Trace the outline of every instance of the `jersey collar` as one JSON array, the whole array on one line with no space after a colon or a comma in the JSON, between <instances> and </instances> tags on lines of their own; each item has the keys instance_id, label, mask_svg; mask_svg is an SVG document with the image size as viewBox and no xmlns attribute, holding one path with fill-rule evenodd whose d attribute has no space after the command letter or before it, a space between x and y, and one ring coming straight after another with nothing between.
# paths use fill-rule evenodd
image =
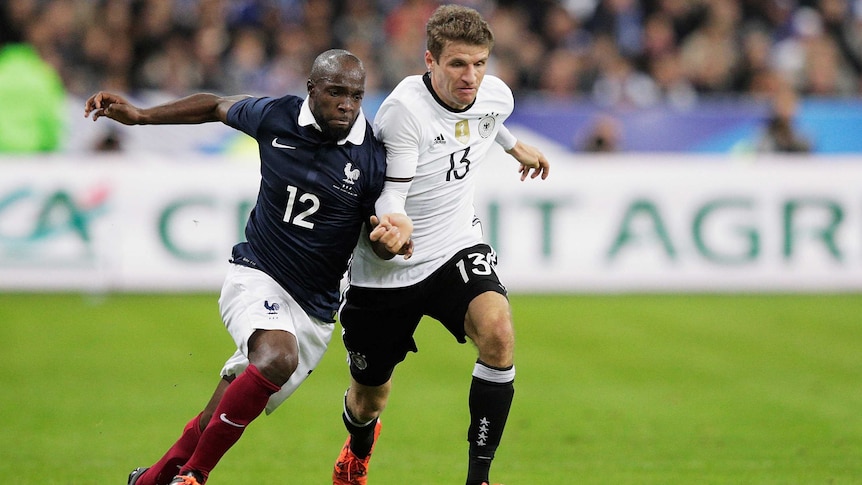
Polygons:
<instances>
[{"instance_id":1,"label":"jersey collar","mask_svg":"<svg viewBox=\"0 0 862 485\"><path fill-rule=\"evenodd\" d=\"M358 146L363 143L366 129L366 119L361 107L356 121L345 139L338 140L337 144L342 145L348 142L354 145ZM303 100L298 119L298 124L303 127L308 126L312 126L319 131L322 131L315 119L310 109L308 97Z\"/></svg>"}]
</instances>

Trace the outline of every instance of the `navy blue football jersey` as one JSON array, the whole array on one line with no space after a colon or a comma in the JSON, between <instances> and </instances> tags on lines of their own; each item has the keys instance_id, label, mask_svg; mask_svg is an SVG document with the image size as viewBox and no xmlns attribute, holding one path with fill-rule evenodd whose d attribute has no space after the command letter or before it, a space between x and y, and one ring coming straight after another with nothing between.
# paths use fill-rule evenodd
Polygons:
<instances>
[{"instance_id":1,"label":"navy blue football jersey","mask_svg":"<svg viewBox=\"0 0 862 485\"><path fill-rule=\"evenodd\" d=\"M385 154L383 146L375 138L362 112L347 138L338 142L328 140L314 124L310 111L302 98L289 95L281 98L248 98L233 105L228 112L227 124L255 138L258 142L261 164L261 182L257 200L245 229L246 241L233 247L232 262L262 270L282 285L309 314L333 323L339 300L340 281L347 268L350 256L365 223L373 213L375 201L381 192L385 175Z\"/></svg>"}]
</instances>

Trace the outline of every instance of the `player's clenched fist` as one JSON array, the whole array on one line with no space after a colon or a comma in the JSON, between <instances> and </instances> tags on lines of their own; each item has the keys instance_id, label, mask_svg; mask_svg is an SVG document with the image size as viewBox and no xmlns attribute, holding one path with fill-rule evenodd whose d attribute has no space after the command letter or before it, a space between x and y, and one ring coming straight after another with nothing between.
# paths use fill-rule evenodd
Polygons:
<instances>
[{"instance_id":1,"label":"player's clenched fist","mask_svg":"<svg viewBox=\"0 0 862 485\"><path fill-rule=\"evenodd\" d=\"M394 213L390 214L385 214L379 217L375 216L371 216L370 222L373 229L369 235L369 239L374 243L375 249L379 256L387 260L396 254L401 255L407 260L412 256L413 250L413 244L410 238L412 234L413 226L411 219L404 214ZM379 250L381 245L384 247L387 254Z\"/></svg>"}]
</instances>

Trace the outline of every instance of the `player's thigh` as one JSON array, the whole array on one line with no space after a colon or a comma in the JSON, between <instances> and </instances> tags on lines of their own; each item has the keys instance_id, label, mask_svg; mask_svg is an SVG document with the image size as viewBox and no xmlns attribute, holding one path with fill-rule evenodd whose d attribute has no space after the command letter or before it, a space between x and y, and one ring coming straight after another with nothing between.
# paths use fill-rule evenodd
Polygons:
<instances>
[{"instance_id":1,"label":"player's thigh","mask_svg":"<svg viewBox=\"0 0 862 485\"><path fill-rule=\"evenodd\" d=\"M342 340L347 351L351 375L355 381L367 386L381 386L389 380L396 365L405 359L407 354L416 350L413 334L422 316L421 309L417 302L421 297L421 289L417 287L402 289L374 289L350 286L339 312L339 318L342 328Z\"/></svg>"},{"instance_id":2,"label":"player's thigh","mask_svg":"<svg viewBox=\"0 0 862 485\"><path fill-rule=\"evenodd\" d=\"M226 276L219 300L219 307L224 324L241 353L247 357L249 353L249 341L257 330L282 330L296 336L295 320L309 318L290 295L274 280L262 271L231 263Z\"/></svg>"},{"instance_id":3,"label":"player's thigh","mask_svg":"<svg viewBox=\"0 0 862 485\"><path fill-rule=\"evenodd\" d=\"M477 325L484 327L485 321L498 320L502 313L508 311L508 302L505 288L500 281L495 269L496 256L493 250L485 243L460 251L433 275L428 288L427 314L440 321L459 342L464 343L467 336L474 340L476 336L475 329ZM471 313L470 308L479 308L492 312L485 316L477 310Z\"/></svg>"}]
</instances>

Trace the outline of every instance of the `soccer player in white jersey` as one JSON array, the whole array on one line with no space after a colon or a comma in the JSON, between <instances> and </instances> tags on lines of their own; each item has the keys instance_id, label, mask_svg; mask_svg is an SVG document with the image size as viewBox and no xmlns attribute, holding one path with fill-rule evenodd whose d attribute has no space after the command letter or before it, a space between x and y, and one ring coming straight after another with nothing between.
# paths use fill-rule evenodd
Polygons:
<instances>
[{"instance_id":1,"label":"soccer player in white jersey","mask_svg":"<svg viewBox=\"0 0 862 485\"><path fill-rule=\"evenodd\" d=\"M413 258L384 261L376 260L370 244L359 241L350 268L350 284L339 312L352 380L344 400L343 422L350 433L333 470L333 485L365 485L372 448L380 431L379 416L387 403L394 368L411 351L417 351L412 335L424 314L439 320L461 344L469 337L478 349L469 396L470 422L468 427L469 455L466 485L488 485L492 459L500 442L514 394L514 333L506 291L495 273L496 254L484 241L473 208L475 176L495 141L520 162L521 179L548 176L549 164L540 151L516 140L502 125L515 106L511 91L501 79L485 74L494 36L479 13L467 7L450 5L439 7L427 22L426 74L406 77L382 104L375 118L375 133L387 148L387 180L375 210L385 213L405 213L413 220Z\"/></svg>"}]
</instances>

